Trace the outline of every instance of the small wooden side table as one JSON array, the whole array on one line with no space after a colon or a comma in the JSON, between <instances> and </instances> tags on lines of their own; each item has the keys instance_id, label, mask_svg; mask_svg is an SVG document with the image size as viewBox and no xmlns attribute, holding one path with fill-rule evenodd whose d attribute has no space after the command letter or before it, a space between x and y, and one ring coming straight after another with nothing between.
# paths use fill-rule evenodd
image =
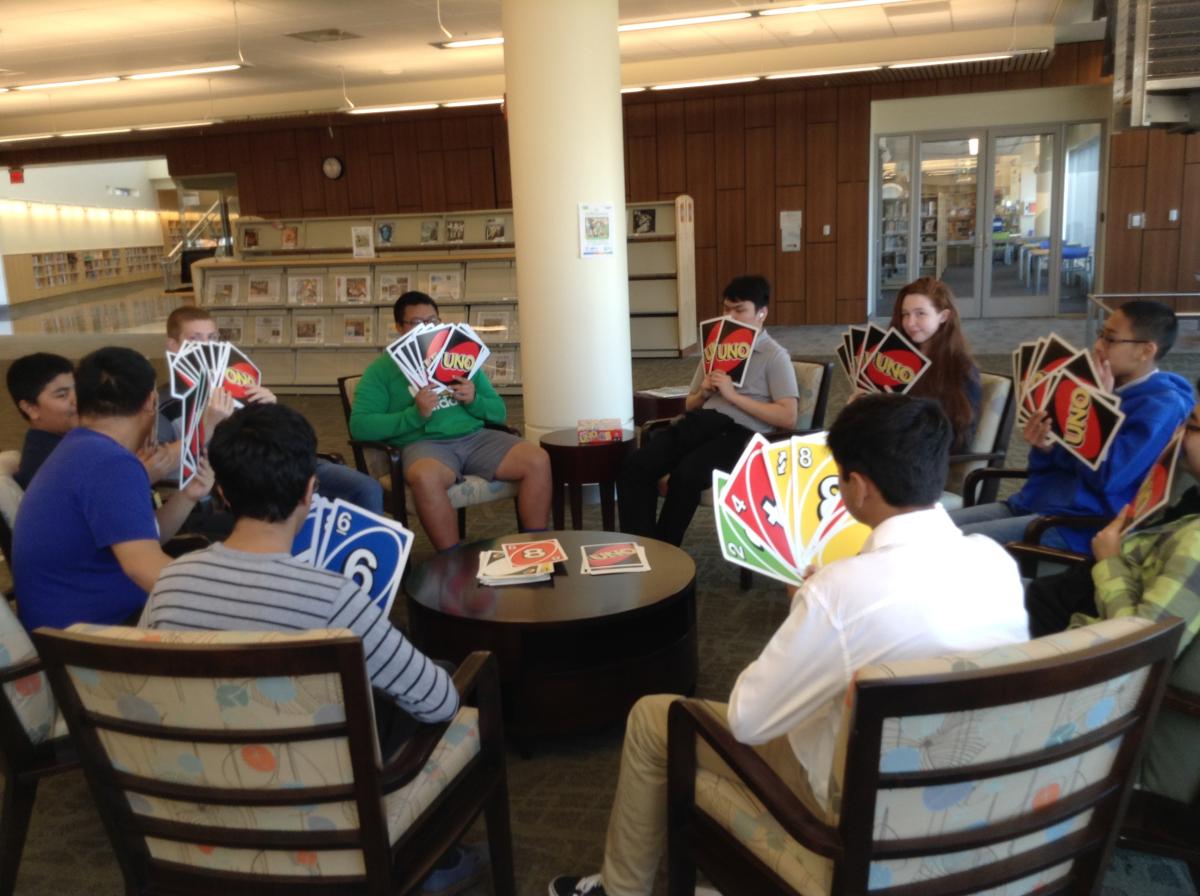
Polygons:
<instances>
[{"instance_id":1,"label":"small wooden side table","mask_svg":"<svg viewBox=\"0 0 1200 896\"><path fill-rule=\"evenodd\" d=\"M686 409L686 394L665 396L656 394L652 390L635 392L633 398L633 414L635 427L640 427L651 420L674 417L684 413Z\"/></svg>"},{"instance_id":2,"label":"small wooden side table","mask_svg":"<svg viewBox=\"0 0 1200 896\"><path fill-rule=\"evenodd\" d=\"M549 455L551 461L553 526L559 530L564 529L565 486L570 495L572 528L579 531L582 527L582 486L586 483L596 483L599 489L603 524L605 531L616 531L615 518L615 485L624 459L636 443L633 430L624 430L622 441L580 443L575 429L552 431L541 438L540 445Z\"/></svg>"}]
</instances>

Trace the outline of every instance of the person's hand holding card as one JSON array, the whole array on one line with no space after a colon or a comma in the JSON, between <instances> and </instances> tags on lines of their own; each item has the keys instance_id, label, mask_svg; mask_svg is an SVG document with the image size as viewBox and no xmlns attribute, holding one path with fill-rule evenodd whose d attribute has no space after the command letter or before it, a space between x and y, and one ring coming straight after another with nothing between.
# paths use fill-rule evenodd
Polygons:
<instances>
[{"instance_id":1,"label":"person's hand holding card","mask_svg":"<svg viewBox=\"0 0 1200 896\"><path fill-rule=\"evenodd\" d=\"M1030 446L1038 450L1045 452L1049 451L1052 446L1051 429L1051 422L1048 415L1045 411L1037 411L1026 422L1023 429L1023 436Z\"/></svg>"},{"instance_id":2,"label":"person's hand holding card","mask_svg":"<svg viewBox=\"0 0 1200 896\"><path fill-rule=\"evenodd\" d=\"M419 389L415 394L414 399L419 411L424 418L429 419L436 408L439 398L433 387L427 384Z\"/></svg>"},{"instance_id":3,"label":"person's hand holding card","mask_svg":"<svg viewBox=\"0 0 1200 896\"><path fill-rule=\"evenodd\" d=\"M204 413L202 424L206 434L210 434L217 424L231 416L234 410L234 397L224 389L216 389L212 393Z\"/></svg>"},{"instance_id":4,"label":"person's hand holding card","mask_svg":"<svg viewBox=\"0 0 1200 896\"><path fill-rule=\"evenodd\" d=\"M214 483L215 475L207 457L202 457L199 462L196 474L182 490L185 496L194 501L199 501L210 493Z\"/></svg>"},{"instance_id":5,"label":"person's hand holding card","mask_svg":"<svg viewBox=\"0 0 1200 896\"><path fill-rule=\"evenodd\" d=\"M728 373L723 370L715 369L710 373L708 378L712 385L713 389L727 399L732 399L732 396L736 394L736 386Z\"/></svg>"},{"instance_id":6,"label":"person's hand holding card","mask_svg":"<svg viewBox=\"0 0 1200 896\"><path fill-rule=\"evenodd\" d=\"M1094 559L1099 562L1118 556L1120 552L1120 544L1132 516L1132 507L1127 504L1113 520L1093 537L1091 544Z\"/></svg>"},{"instance_id":7,"label":"person's hand holding card","mask_svg":"<svg viewBox=\"0 0 1200 896\"><path fill-rule=\"evenodd\" d=\"M459 378L452 383L448 388L454 397L460 404L467 405L471 404L474 400L476 395L476 388L473 381L463 378Z\"/></svg>"},{"instance_id":8,"label":"person's hand holding card","mask_svg":"<svg viewBox=\"0 0 1200 896\"><path fill-rule=\"evenodd\" d=\"M249 403L254 404L273 404L277 402L277 398L272 391L261 385L254 385L247 387L245 400Z\"/></svg>"},{"instance_id":9,"label":"person's hand holding card","mask_svg":"<svg viewBox=\"0 0 1200 896\"><path fill-rule=\"evenodd\" d=\"M1112 371L1111 364L1107 358L1095 360L1095 366L1098 378L1097 384L1102 391L1112 393L1115 385L1115 376Z\"/></svg>"}]
</instances>

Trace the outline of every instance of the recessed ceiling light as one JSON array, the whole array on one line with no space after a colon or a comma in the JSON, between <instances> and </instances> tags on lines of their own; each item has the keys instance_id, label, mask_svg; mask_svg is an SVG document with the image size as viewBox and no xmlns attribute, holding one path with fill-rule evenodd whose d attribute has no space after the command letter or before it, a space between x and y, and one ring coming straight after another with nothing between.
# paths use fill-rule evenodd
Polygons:
<instances>
[{"instance_id":1,"label":"recessed ceiling light","mask_svg":"<svg viewBox=\"0 0 1200 896\"><path fill-rule=\"evenodd\" d=\"M462 108L479 106L498 105L503 104L503 98L489 98L487 99L468 100L448 102L440 104L445 108Z\"/></svg>"},{"instance_id":2,"label":"recessed ceiling light","mask_svg":"<svg viewBox=\"0 0 1200 896\"><path fill-rule=\"evenodd\" d=\"M771 80L840 75L854 73L868 72L881 70L882 66L874 65L870 66L852 67L830 69L810 70L767 75L766 79Z\"/></svg>"},{"instance_id":3,"label":"recessed ceiling light","mask_svg":"<svg viewBox=\"0 0 1200 896\"><path fill-rule=\"evenodd\" d=\"M424 103L422 104L407 104L386 106L360 107L348 110L348 114L356 115L427 110L438 109L438 103Z\"/></svg>"},{"instance_id":4,"label":"recessed ceiling light","mask_svg":"<svg viewBox=\"0 0 1200 896\"><path fill-rule=\"evenodd\" d=\"M99 129L64 132L58 135L65 138L76 137L95 136L111 134L126 133L130 132L133 128L127 127L121 128Z\"/></svg>"},{"instance_id":5,"label":"recessed ceiling light","mask_svg":"<svg viewBox=\"0 0 1200 896\"><path fill-rule=\"evenodd\" d=\"M621 89L620 94L627 94L647 91L649 89L645 86L636 86L634 87L625 87Z\"/></svg>"},{"instance_id":6,"label":"recessed ceiling light","mask_svg":"<svg viewBox=\"0 0 1200 896\"><path fill-rule=\"evenodd\" d=\"M1002 54L981 55L932 59L918 61L888 64L888 69L904 69L931 66L972 63L990 61L1008 60L1014 56L1011 52Z\"/></svg>"},{"instance_id":7,"label":"recessed ceiling light","mask_svg":"<svg viewBox=\"0 0 1200 896\"><path fill-rule=\"evenodd\" d=\"M354 39L360 39L362 36L336 28L328 28L287 34L285 36L304 41L316 43L321 42L335 42Z\"/></svg>"},{"instance_id":8,"label":"recessed ceiling light","mask_svg":"<svg viewBox=\"0 0 1200 896\"><path fill-rule=\"evenodd\" d=\"M504 38L501 36L475 39L454 40L438 43L434 45L442 48L455 49L491 46L498 46L504 44Z\"/></svg>"},{"instance_id":9,"label":"recessed ceiling light","mask_svg":"<svg viewBox=\"0 0 1200 896\"><path fill-rule=\"evenodd\" d=\"M11 143L36 140L52 138L55 135L48 133L42 134L5 137L0 137L0 143Z\"/></svg>"},{"instance_id":10,"label":"recessed ceiling light","mask_svg":"<svg viewBox=\"0 0 1200 896\"><path fill-rule=\"evenodd\" d=\"M828 11L832 10L884 5L906 2L906 0L826 0L826 2L815 2L802 5L758 10L758 16L775 16Z\"/></svg>"},{"instance_id":11,"label":"recessed ceiling light","mask_svg":"<svg viewBox=\"0 0 1200 896\"><path fill-rule=\"evenodd\" d=\"M745 19L753 15L749 12L733 12L728 13L663 20L623 24L618 26L618 32L633 32L692 25L697 25Z\"/></svg>"},{"instance_id":12,"label":"recessed ceiling light","mask_svg":"<svg viewBox=\"0 0 1200 896\"><path fill-rule=\"evenodd\" d=\"M125 76L126 80L147 80L222 72L237 70L243 67L240 63L233 63L157 72L138 73Z\"/></svg>"},{"instance_id":13,"label":"recessed ceiling light","mask_svg":"<svg viewBox=\"0 0 1200 896\"><path fill-rule=\"evenodd\" d=\"M693 88L745 83L759 80L758 76L743 77L664 84L654 85L650 89L655 91Z\"/></svg>"},{"instance_id":14,"label":"recessed ceiling light","mask_svg":"<svg viewBox=\"0 0 1200 896\"><path fill-rule=\"evenodd\" d=\"M52 89L112 83L121 80L116 75L104 77L26 85L21 85L13 88L18 91L30 91Z\"/></svg>"}]
</instances>

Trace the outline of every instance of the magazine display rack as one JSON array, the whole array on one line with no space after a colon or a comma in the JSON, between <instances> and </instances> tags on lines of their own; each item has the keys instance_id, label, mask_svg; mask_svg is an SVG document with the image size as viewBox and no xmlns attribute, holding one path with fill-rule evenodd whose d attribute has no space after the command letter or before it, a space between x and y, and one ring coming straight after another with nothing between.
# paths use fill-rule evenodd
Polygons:
<instances>
[{"instance_id":1,"label":"magazine display rack","mask_svg":"<svg viewBox=\"0 0 1200 896\"><path fill-rule=\"evenodd\" d=\"M391 312L396 298L411 288L427 292L438 301L443 322L466 321L476 329L492 351L485 372L502 395L520 392L520 344L513 222L511 210L270 221L243 217L235 223L236 259L203 259L192 266L197 302L210 309L223 335L245 347L262 369L265 382L302 391L331 389L339 376L360 373L396 335ZM673 201L628 204L627 213L631 330L634 357L677 357L696 342L696 329L692 199L682 196Z\"/></svg>"}]
</instances>

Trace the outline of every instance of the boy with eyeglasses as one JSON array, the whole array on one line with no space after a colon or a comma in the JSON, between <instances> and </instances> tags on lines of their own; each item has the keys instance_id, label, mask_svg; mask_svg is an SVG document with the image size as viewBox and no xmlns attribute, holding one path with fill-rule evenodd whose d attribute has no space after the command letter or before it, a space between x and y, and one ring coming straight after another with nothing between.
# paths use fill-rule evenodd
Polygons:
<instances>
[{"instance_id":1,"label":"boy with eyeglasses","mask_svg":"<svg viewBox=\"0 0 1200 896\"><path fill-rule=\"evenodd\" d=\"M1027 484L1008 500L959 509L950 515L963 532L984 534L1002 543L1021 540L1028 523L1038 516L1051 515L1114 517L1132 499L1149 469L1194 404L1192 388L1182 376L1159 370L1157 365L1174 343L1178 327L1174 311L1158 302L1139 300L1127 302L1109 316L1093 348L1102 388L1116 393L1125 418L1099 469L1093 470L1051 441L1049 416L1043 411L1033 414L1022 432L1030 447ZM1042 543L1087 554L1096 528L1066 528L1047 531Z\"/></svg>"},{"instance_id":2,"label":"boy with eyeglasses","mask_svg":"<svg viewBox=\"0 0 1200 896\"><path fill-rule=\"evenodd\" d=\"M544 530L547 526L551 490L549 457L542 448L505 431L486 428L486 424L504 424L507 408L482 370L470 379L462 379L440 394L428 386L417 389L412 386L391 357L386 352L367 367L358 386L349 424L352 439L383 441L403 448L404 479L413 496L418 516L436 550L443 551L455 547L459 540L457 517L446 490L466 474L518 483L518 519L524 531ZM396 331L403 335L419 325L439 323L437 301L423 292L411 291L400 296L393 307Z\"/></svg>"}]
</instances>

